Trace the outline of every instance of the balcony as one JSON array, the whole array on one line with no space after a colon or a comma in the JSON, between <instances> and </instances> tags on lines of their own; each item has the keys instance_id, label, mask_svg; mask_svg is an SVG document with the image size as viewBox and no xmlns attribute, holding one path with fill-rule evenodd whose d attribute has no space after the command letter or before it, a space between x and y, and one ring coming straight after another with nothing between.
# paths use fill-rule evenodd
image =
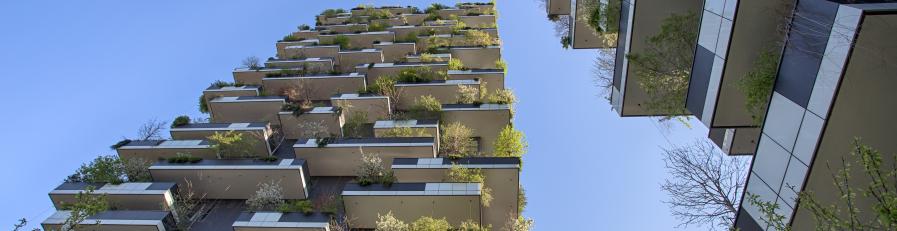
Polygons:
<instances>
[{"instance_id":1,"label":"balcony","mask_svg":"<svg viewBox=\"0 0 897 231\"><path fill-rule=\"evenodd\" d=\"M395 39L395 34L389 31L379 31L375 32L350 33L342 34L329 34L325 35L323 34L319 36L320 43L325 44L329 44L333 43L334 38L338 36L344 36L348 38L349 42L349 46L356 49L367 48L373 48L373 44L381 42L393 42Z\"/></svg>"},{"instance_id":2,"label":"balcony","mask_svg":"<svg viewBox=\"0 0 897 231\"><path fill-rule=\"evenodd\" d=\"M413 8L409 7L391 6L379 6L381 7L376 7L371 9L365 8L359 8L351 9L352 16L353 15L360 15L369 16L369 12L370 13L374 10L383 10L387 11L391 14L408 14L413 13Z\"/></svg>"},{"instance_id":3,"label":"balcony","mask_svg":"<svg viewBox=\"0 0 897 231\"><path fill-rule=\"evenodd\" d=\"M660 32L662 22L674 14L685 15L691 12L700 12L702 1L684 0L654 0L638 1L636 5L633 1L623 0L621 8L619 35L619 44L617 48L611 102L613 109L623 116L656 116L675 115L680 113L676 112L649 110L646 106L650 99L646 91L641 88L640 77L635 74L639 72L638 67L631 65L626 55L635 53L642 54L649 48L648 39ZM637 17L633 16L634 12L639 12Z\"/></svg>"},{"instance_id":4,"label":"balcony","mask_svg":"<svg viewBox=\"0 0 897 231\"><path fill-rule=\"evenodd\" d=\"M243 96L241 97L220 97L209 101L209 108L211 117L211 122L218 123L234 123L257 122L270 123L273 125L280 125L277 116L286 101L284 96Z\"/></svg>"},{"instance_id":5,"label":"balcony","mask_svg":"<svg viewBox=\"0 0 897 231\"><path fill-rule=\"evenodd\" d=\"M402 43L386 42L382 42L377 44L374 44L374 48L380 49L383 52L384 62L394 62L401 61L406 55L416 53L416 44L413 42Z\"/></svg>"},{"instance_id":6,"label":"balcony","mask_svg":"<svg viewBox=\"0 0 897 231\"><path fill-rule=\"evenodd\" d=\"M313 72L327 72L332 71L335 64L334 60L330 58L323 58L313 57L315 58L285 59L270 59L267 61L265 63L266 68L298 68L306 70Z\"/></svg>"},{"instance_id":7,"label":"balcony","mask_svg":"<svg viewBox=\"0 0 897 231\"><path fill-rule=\"evenodd\" d=\"M403 110L408 110L419 97L427 95L433 96L438 101L442 104L453 104L458 102L459 89L464 86L479 90L480 82L476 80L432 80L434 81L423 83L396 83L395 87L397 91L403 93L398 97L400 102L397 106L398 109Z\"/></svg>"},{"instance_id":8,"label":"balcony","mask_svg":"<svg viewBox=\"0 0 897 231\"><path fill-rule=\"evenodd\" d=\"M284 199L305 199L308 195L307 189L308 173L305 161L298 159L280 159L276 161L248 160L204 160L194 163L180 163L158 162L149 167L153 179L158 181L175 182L182 188L189 181L197 195L205 195L205 199L248 199L257 191L259 182L266 182L273 181L278 182L283 189Z\"/></svg>"},{"instance_id":9,"label":"balcony","mask_svg":"<svg viewBox=\"0 0 897 231\"><path fill-rule=\"evenodd\" d=\"M404 17L408 25L412 25L417 26L421 25L429 16L428 14L402 14L401 17Z\"/></svg>"},{"instance_id":10,"label":"balcony","mask_svg":"<svg viewBox=\"0 0 897 231\"><path fill-rule=\"evenodd\" d=\"M459 16L458 19L461 22L465 23L468 27L475 28L494 28L496 21L496 15L471 15L469 16Z\"/></svg>"},{"instance_id":11,"label":"balcony","mask_svg":"<svg viewBox=\"0 0 897 231\"><path fill-rule=\"evenodd\" d=\"M188 154L192 156L207 159L218 159L218 154L211 149L211 145L207 140L202 139L198 140L147 140L131 141L124 145L116 149L117 153L121 159L131 159L140 158L151 161L161 159L165 159L177 156L179 154Z\"/></svg>"},{"instance_id":12,"label":"balcony","mask_svg":"<svg viewBox=\"0 0 897 231\"><path fill-rule=\"evenodd\" d=\"M272 73L262 79L262 84L265 94L270 95L281 95L286 91L294 88L299 89L307 89L307 96L312 100L329 100L333 95L354 92L365 87L365 76L357 73L339 74L312 74L300 75L297 71L296 74L288 72ZM284 74L287 76L278 76Z\"/></svg>"},{"instance_id":13,"label":"balcony","mask_svg":"<svg viewBox=\"0 0 897 231\"><path fill-rule=\"evenodd\" d=\"M326 143L318 144L318 139L306 139L298 140L293 146L296 157L308 161L311 176L355 176L355 171L361 163L362 153L377 153L383 160L385 169L392 164L392 158L413 158L436 157L436 151L435 138L429 137L397 137L395 138L338 138Z\"/></svg>"},{"instance_id":14,"label":"balcony","mask_svg":"<svg viewBox=\"0 0 897 231\"><path fill-rule=\"evenodd\" d=\"M359 32L368 31L368 24L348 23L350 24L332 25L327 25L317 26L316 29L330 32L331 33L352 33Z\"/></svg>"},{"instance_id":15,"label":"balcony","mask_svg":"<svg viewBox=\"0 0 897 231\"><path fill-rule=\"evenodd\" d=\"M297 139L302 138L303 132L300 125L314 122L318 122L327 128L329 134L342 135L342 126L345 122L343 114L336 107L315 107L309 111L303 112L298 115L295 112L283 111L279 113L279 117L282 124L282 130L286 139Z\"/></svg>"},{"instance_id":16,"label":"balcony","mask_svg":"<svg viewBox=\"0 0 897 231\"><path fill-rule=\"evenodd\" d=\"M403 62L401 63L376 63L372 65L362 65L356 66L356 71L365 74L367 83L374 83L382 76L391 76L398 75L402 69L408 69L424 67L429 68L432 72L447 71L448 69L448 62L415 63L409 62Z\"/></svg>"},{"instance_id":17,"label":"balcony","mask_svg":"<svg viewBox=\"0 0 897 231\"><path fill-rule=\"evenodd\" d=\"M504 81L504 77L505 73L504 70L496 69L477 69L475 70L448 70L447 75L449 80L476 80L480 81L480 83L485 85L488 92L494 92L500 89L505 89Z\"/></svg>"},{"instance_id":18,"label":"balcony","mask_svg":"<svg viewBox=\"0 0 897 231\"><path fill-rule=\"evenodd\" d=\"M216 133L222 133L230 131L241 133L244 138L251 139L256 143L255 153L263 153L272 154L277 145L280 141L281 137L275 137L274 132L268 124L264 123L192 123L170 128L171 138L175 140L197 140L206 139Z\"/></svg>"},{"instance_id":19,"label":"balcony","mask_svg":"<svg viewBox=\"0 0 897 231\"><path fill-rule=\"evenodd\" d=\"M338 53L339 55L339 62L342 72L351 72L355 70L355 67L361 64L378 63L384 62L384 56L382 50L374 48L367 48L369 49L353 50L344 50Z\"/></svg>"},{"instance_id":20,"label":"balcony","mask_svg":"<svg viewBox=\"0 0 897 231\"><path fill-rule=\"evenodd\" d=\"M277 57L280 59L304 59L305 57L326 58L333 60L335 65L339 64L338 54L340 50L340 46L336 45L291 45L283 47L283 49L279 49Z\"/></svg>"},{"instance_id":21,"label":"balcony","mask_svg":"<svg viewBox=\"0 0 897 231\"><path fill-rule=\"evenodd\" d=\"M386 29L390 31L394 32L397 40L407 40L411 36L418 36L436 34L448 34L452 33L452 25L444 25L422 26L413 26L410 25L406 26L394 26Z\"/></svg>"},{"instance_id":22,"label":"balcony","mask_svg":"<svg viewBox=\"0 0 897 231\"><path fill-rule=\"evenodd\" d=\"M301 30L293 32L292 31L291 35L296 38L299 38L299 40L313 39L317 39L318 35L319 37L320 31L318 30Z\"/></svg>"},{"instance_id":23,"label":"balcony","mask_svg":"<svg viewBox=\"0 0 897 231\"><path fill-rule=\"evenodd\" d=\"M388 187L378 185L362 186L355 184L347 184L342 193L342 197L346 208L346 216L353 221L353 228L371 229L376 228L377 214L385 214L391 212L397 219L405 221L413 221L423 216L427 216L446 219L453 227L457 227L462 222L470 220L477 223L481 222L482 213L480 203L481 187L480 183L395 183Z\"/></svg>"},{"instance_id":24,"label":"balcony","mask_svg":"<svg viewBox=\"0 0 897 231\"><path fill-rule=\"evenodd\" d=\"M174 230L175 226L174 219L171 213L167 211L136 211L114 210L110 210L97 213L84 219L80 224L85 230L98 231L112 231L129 230L152 231L161 231ZM71 211L57 211L41 223L41 227L45 230L63 230L62 226L71 215Z\"/></svg>"},{"instance_id":25,"label":"balcony","mask_svg":"<svg viewBox=\"0 0 897 231\"><path fill-rule=\"evenodd\" d=\"M451 47L449 50L452 58L458 59L463 63L465 68L476 69L496 69L499 67L495 64L501 59L501 46L487 46L485 47Z\"/></svg>"},{"instance_id":26,"label":"balcony","mask_svg":"<svg viewBox=\"0 0 897 231\"><path fill-rule=\"evenodd\" d=\"M493 104L483 104L479 105L465 104L444 104L442 108L443 110L441 120L446 124L458 122L472 129L473 136L478 138L478 151L487 153L491 153L494 149L494 142L502 130L511 123L511 111L509 105Z\"/></svg>"},{"instance_id":27,"label":"balcony","mask_svg":"<svg viewBox=\"0 0 897 231\"><path fill-rule=\"evenodd\" d=\"M488 224L494 227L501 227L509 220L519 215L517 197L509 196L519 194L519 187L520 159L513 157L502 158L494 157L482 157L478 158L463 158L455 160L444 158L395 158L391 167L399 182L410 183L444 182L445 177L450 169L454 166L473 169L480 169L486 178L482 186L491 189L493 195L505 195L494 197L489 206L482 208L482 220L484 224Z\"/></svg>"},{"instance_id":28,"label":"balcony","mask_svg":"<svg viewBox=\"0 0 897 231\"><path fill-rule=\"evenodd\" d=\"M424 55L409 55L405 57L405 61L408 62L425 62L423 61L432 62L449 62L452 57L452 55L447 53L444 53L440 54L428 54L428 55L431 60L428 61L424 59Z\"/></svg>"},{"instance_id":29,"label":"balcony","mask_svg":"<svg viewBox=\"0 0 897 231\"><path fill-rule=\"evenodd\" d=\"M279 41L275 44L276 46L276 50L277 54L282 54L283 54L286 47L295 46L315 46L319 45L319 42L317 32L314 37L306 38L294 41L282 41L284 40ZM279 55L277 56L280 57Z\"/></svg>"},{"instance_id":30,"label":"balcony","mask_svg":"<svg viewBox=\"0 0 897 231\"><path fill-rule=\"evenodd\" d=\"M257 96L260 92L260 88L257 86L253 86L246 85L242 86L229 86L221 87L211 86L203 91L203 95L206 100L210 100L219 97L229 97L252 96Z\"/></svg>"},{"instance_id":31,"label":"balcony","mask_svg":"<svg viewBox=\"0 0 897 231\"><path fill-rule=\"evenodd\" d=\"M546 0L546 4L547 12L548 15L567 15L571 14L571 0Z\"/></svg>"},{"instance_id":32,"label":"balcony","mask_svg":"<svg viewBox=\"0 0 897 231\"><path fill-rule=\"evenodd\" d=\"M375 122L373 128L375 137L384 137L384 134L388 132L393 129L400 128L409 128L415 130L419 130L428 135L430 135L426 137L439 137L439 124L438 120L379 120Z\"/></svg>"},{"instance_id":33,"label":"balcony","mask_svg":"<svg viewBox=\"0 0 897 231\"><path fill-rule=\"evenodd\" d=\"M352 115L356 112L360 112L366 115L368 123L373 123L378 120L384 118L388 118L391 113L390 101L388 97L384 96L369 94L341 94L330 98L333 105L343 108L343 113L347 115Z\"/></svg>"},{"instance_id":34,"label":"balcony","mask_svg":"<svg viewBox=\"0 0 897 231\"><path fill-rule=\"evenodd\" d=\"M286 72L300 72L302 68L264 68L256 70L252 70L245 68L236 68L233 72L234 81L240 83L248 85L263 86L263 78L268 76L275 75L279 76Z\"/></svg>"},{"instance_id":35,"label":"balcony","mask_svg":"<svg viewBox=\"0 0 897 231\"><path fill-rule=\"evenodd\" d=\"M302 213L260 212L242 212L233 223L233 231L282 231L286 230L309 231L329 231L329 226L330 218L321 214L311 215L308 216Z\"/></svg>"},{"instance_id":36,"label":"balcony","mask_svg":"<svg viewBox=\"0 0 897 231\"><path fill-rule=\"evenodd\" d=\"M85 193L90 186L94 188L93 195L105 195L110 206L119 210L159 210L168 211L171 209L174 202L173 196L176 192L174 183L155 182L137 183L134 182L130 183L124 183L116 185L99 183L95 184L87 183L63 183L50 192L49 196L57 210L62 210L68 204L72 204L77 202L76 194Z\"/></svg>"},{"instance_id":37,"label":"balcony","mask_svg":"<svg viewBox=\"0 0 897 231\"><path fill-rule=\"evenodd\" d=\"M405 22L403 18L399 17L392 17L394 18L382 19L374 19L370 20L371 25L372 24L377 24L384 25L388 27L394 26L405 25Z\"/></svg>"}]
</instances>

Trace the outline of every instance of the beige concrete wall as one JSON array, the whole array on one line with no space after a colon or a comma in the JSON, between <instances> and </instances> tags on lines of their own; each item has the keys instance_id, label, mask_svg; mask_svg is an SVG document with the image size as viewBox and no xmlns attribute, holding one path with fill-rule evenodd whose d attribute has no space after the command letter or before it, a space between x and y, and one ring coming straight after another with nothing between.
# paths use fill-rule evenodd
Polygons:
<instances>
[{"instance_id":1,"label":"beige concrete wall","mask_svg":"<svg viewBox=\"0 0 897 231\"><path fill-rule=\"evenodd\" d=\"M162 194L152 195L124 194L105 194L111 208L118 210L163 210L167 211L171 209L169 205L173 203L173 201L169 201ZM50 194L49 197L57 210L62 210L64 204L72 204L77 202L76 195L78 194Z\"/></svg>"},{"instance_id":2,"label":"beige concrete wall","mask_svg":"<svg viewBox=\"0 0 897 231\"><path fill-rule=\"evenodd\" d=\"M317 39L317 36L318 38L320 32L318 31L310 30L306 30L304 31L295 31L290 34L293 36L302 39Z\"/></svg>"},{"instance_id":3,"label":"beige concrete wall","mask_svg":"<svg viewBox=\"0 0 897 231\"><path fill-rule=\"evenodd\" d=\"M421 25L429 15L427 14L403 14L402 17L404 17L406 22L410 25Z\"/></svg>"},{"instance_id":4,"label":"beige concrete wall","mask_svg":"<svg viewBox=\"0 0 897 231\"><path fill-rule=\"evenodd\" d=\"M452 226L456 227L466 220L480 221L479 196L459 196L343 196L344 203L346 207L347 217L353 221L353 228L376 228L377 214L385 214L391 212L398 219L410 223L423 216L428 216L438 218L446 218Z\"/></svg>"},{"instance_id":5,"label":"beige concrete wall","mask_svg":"<svg viewBox=\"0 0 897 231\"><path fill-rule=\"evenodd\" d=\"M290 59L313 58L330 58L334 60L335 64L339 65L338 54L341 48L338 46L308 46L298 47L292 46L290 47L285 47L282 51L278 51L278 57L282 59Z\"/></svg>"},{"instance_id":6,"label":"beige concrete wall","mask_svg":"<svg viewBox=\"0 0 897 231\"><path fill-rule=\"evenodd\" d=\"M340 69L344 72L350 72L354 71L356 66L360 64L379 63L384 62L384 57L382 51L375 51L371 52L340 52L338 57L340 65Z\"/></svg>"},{"instance_id":7,"label":"beige concrete wall","mask_svg":"<svg viewBox=\"0 0 897 231\"><path fill-rule=\"evenodd\" d=\"M406 39L409 34L415 34L419 36L429 35L430 31L434 31L438 34L448 34L452 32L452 26L446 26L425 26L403 27L393 27L386 29L395 33L395 37L400 40Z\"/></svg>"},{"instance_id":8,"label":"beige concrete wall","mask_svg":"<svg viewBox=\"0 0 897 231\"><path fill-rule=\"evenodd\" d=\"M395 38L393 33L364 33L360 34L348 34L326 35L319 35L320 42L326 44L332 42L335 37L339 35L343 35L348 37L350 42L349 47L356 48L373 48L374 41L385 42L393 42Z\"/></svg>"},{"instance_id":9,"label":"beige concrete wall","mask_svg":"<svg viewBox=\"0 0 897 231\"><path fill-rule=\"evenodd\" d=\"M548 14L555 15L569 15L571 12L571 4L570 0L547 0L547 4L546 4Z\"/></svg>"},{"instance_id":10,"label":"beige concrete wall","mask_svg":"<svg viewBox=\"0 0 897 231\"><path fill-rule=\"evenodd\" d=\"M388 26L395 26L404 25L405 21L401 18L399 17L395 17L397 18L383 19L377 19L371 20L370 24L380 24Z\"/></svg>"},{"instance_id":11,"label":"beige concrete wall","mask_svg":"<svg viewBox=\"0 0 897 231\"><path fill-rule=\"evenodd\" d=\"M153 161L177 156L178 153L189 154L194 157L199 157L205 159L218 159L217 155L211 148L161 148L139 149L126 149L120 148L116 150L121 159L127 159L142 158L146 160ZM265 151L260 153L266 153Z\"/></svg>"},{"instance_id":12,"label":"beige concrete wall","mask_svg":"<svg viewBox=\"0 0 897 231\"><path fill-rule=\"evenodd\" d=\"M390 110L389 102L387 98L366 98L364 99L333 99L332 101L333 105L339 106L343 108L343 113L347 116L351 116L356 111L362 111L366 113L368 123L373 123L379 120L389 118Z\"/></svg>"},{"instance_id":13,"label":"beige concrete wall","mask_svg":"<svg viewBox=\"0 0 897 231\"><path fill-rule=\"evenodd\" d=\"M254 89L249 90L248 88L247 90L219 91L203 91L203 96L206 100L210 100L219 97L229 97L250 96L256 96L258 95L258 91Z\"/></svg>"},{"instance_id":14,"label":"beige concrete wall","mask_svg":"<svg viewBox=\"0 0 897 231\"><path fill-rule=\"evenodd\" d=\"M475 28L479 28L490 27L496 24L496 15L480 15L478 16L459 16L459 21L465 23L469 27Z\"/></svg>"},{"instance_id":15,"label":"beige concrete wall","mask_svg":"<svg viewBox=\"0 0 897 231\"><path fill-rule=\"evenodd\" d=\"M321 26L324 28L329 31L337 33L354 33L360 31L368 31L368 25L366 24L345 24L343 25L335 25Z\"/></svg>"},{"instance_id":16,"label":"beige concrete wall","mask_svg":"<svg viewBox=\"0 0 897 231\"><path fill-rule=\"evenodd\" d=\"M321 59L323 60L310 61L306 61L290 60L286 62L272 62L270 61L265 63L265 66L269 68L307 68L311 71L322 72L327 72L333 70L334 63L335 61L327 59Z\"/></svg>"},{"instance_id":17,"label":"beige concrete wall","mask_svg":"<svg viewBox=\"0 0 897 231\"><path fill-rule=\"evenodd\" d=\"M249 85L262 85L262 80L268 72L269 73L278 72L278 69L266 69L268 70L248 71L236 71L232 72L233 76L235 82L243 83Z\"/></svg>"},{"instance_id":18,"label":"beige concrete wall","mask_svg":"<svg viewBox=\"0 0 897 231\"><path fill-rule=\"evenodd\" d=\"M405 66L401 66L381 67L367 68L365 74L366 72L367 83L375 83L377 79L383 76L393 75L398 75L402 69L409 69L424 66L429 67L431 71L448 71L448 66L444 64L441 65L423 65Z\"/></svg>"},{"instance_id":19,"label":"beige concrete wall","mask_svg":"<svg viewBox=\"0 0 897 231\"><path fill-rule=\"evenodd\" d=\"M357 77L334 77L330 78L324 77L294 78L266 78L262 80L262 84L264 91L267 95L283 95L284 90L300 86L305 89L309 89L309 97L313 100L329 100L334 94L349 93L355 93L359 89L365 88L365 79L362 75Z\"/></svg>"},{"instance_id":20,"label":"beige concrete wall","mask_svg":"<svg viewBox=\"0 0 897 231\"><path fill-rule=\"evenodd\" d=\"M418 84L410 84L408 85L397 85L396 88L401 94L397 103L397 109L402 110L407 110L414 105L415 100L422 96L429 95L433 96L436 99L442 104L453 104L458 102L458 90L461 85L440 85ZM464 84L465 86L474 88L478 90L479 84Z\"/></svg>"},{"instance_id":21,"label":"beige concrete wall","mask_svg":"<svg viewBox=\"0 0 897 231\"><path fill-rule=\"evenodd\" d=\"M492 227L504 227L505 223L519 214L517 196L519 192L519 169L482 169L485 177L484 187L490 187L493 199L488 207L482 206L482 222L486 225L492 225ZM423 183L446 182L445 177L449 169L439 168L429 168L413 169L399 168L393 170L399 182L406 183Z\"/></svg>"},{"instance_id":22,"label":"beige concrete wall","mask_svg":"<svg viewBox=\"0 0 897 231\"><path fill-rule=\"evenodd\" d=\"M415 133L421 131L429 135L425 137L437 137L438 133L438 128L434 127L410 127ZM374 128L374 136L377 137L385 137L384 133L392 129L393 128Z\"/></svg>"},{"instance_id":23,"label":"beige concrete wall","mask_svg":"<svg viewBox=\"0 0 897 231\"><path fill-rule=\"evenodd\" d=\"M210 102L209 105L211 118L211 122L220 123L234 123L257 122L269 122L273 125L279 125L279 121L277 117L278 112L282 109L283 101L265 101L263 102Z\"/></svg>"},{"instance_id":24,"label":"beige concrete wall","mask_svg":"<svg viewBox=\"0 0 897 231\"><path fill-rule=\"evenodd\" d=\"M329 133L338 136L342 136L341 128L345 121L343 115L329 114L307 113L297 116L290 113L286 114L282 113L279 115L282 125L281 129L285 138L288 139L313 138L314 137L302 137L302 131L299 125L303 123L312 122L321 122L326 126Z\"/></svg>"},{"instance_id":25,"label":"beige concrete wall","mask_svg":"<svg viewBox=\"0 0 897 231\"><path fill-rule=\"evenodd\" d=\"M353 147L294 147L296 157L307 161L309 170L311 176L356 176L355 171L361 163L362 152L378 154L382 158L385 168L389 168L392 164L393 158L434 158L436 151L434 146L398 147L364 147L360 149L357 145Z\"/></svg>"},{"instance_id":26,"label":"beige concrete wall","mask_svg":"<svg viewBox=\"0 0 897 231\"><path fill-rule=\"evenodd\" d=\"M473 69L497 69L496 62L501 59L501 51L500 47L484 47L482 48L455 48L449 49L453 58L457 58L463 63L465 67Z\"/></svg>"},{"instance_id":27,"label":"beige concrete wall","mask_svg":"<svg viewBox=\"0 0 897 231\"><path fill-rule=\"evenodd\" d=\"M186 182L191 181L195 195L205 195L205 199L247 199L253 195L258 189L260 183L265 183L273 181L278 183L283 189L284 199L305 199L305 188L302 186L301 169L211 169L200 170L194 169L155 169L151 168L150 171L154 181L159 181L176 182L179 187L186 187Z\"/></svg>"},{"instance_id":28,"label":"beige concrete wall","mask_svg":"<svg viewBox=\"0 0 897 231\"><path fill-rule=\"evenodd\" d=\"M374 47L381 49L383 54L384 62L396 62L402 60L406 55L414 53L416 48L414 43L401 43L399 44L387 44L389 45L381 44L375 44Z\"/></svg>"},{"instance_id":29,"label":"beige concrete wall","mask_svg":"<svg viewBox=\"0 0 897 231\"><path fill-rule=\"evenodd\" d=\"M511 115L509 110L486 110L484 111L443 111L441 120L443 121L443 124L450 124L455 122L459 122L472 129L473 135L480 138L480 151L488 155L492 154L494 147L494 143L503 128L510 124Z\"/></svg>"},{"instance_id":30,"label":"beige concrete wall","mask_svg":"<svg viewBox=\"0 0 897 231\"><path fill-rule=\"evenodd\" d=\"M83 225L79 227L78 226L77 231L164 231L158 229L158 226L152 225L108 225ZM42 228L45 230L61 230L61 225L54 225L42 224Z\"/></svg>"}]
</instances>

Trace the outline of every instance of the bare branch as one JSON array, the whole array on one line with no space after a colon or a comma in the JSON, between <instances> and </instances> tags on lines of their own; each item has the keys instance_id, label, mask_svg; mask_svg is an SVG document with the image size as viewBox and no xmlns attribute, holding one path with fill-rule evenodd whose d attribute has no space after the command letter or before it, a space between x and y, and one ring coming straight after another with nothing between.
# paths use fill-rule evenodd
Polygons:
<instances>
[{"instance_id":1,"label":"bare branch","mask_svg":"<svg viewBox=\"0 0 897 231\"><path fill-rule=\"evenodd\" d=\"M142 125L138 131L137 138L139 140L155 140L164 139L162 136L163 131L167 128L167 121L157 121L155 118L146 122Z\"/></svg>"}]
</instances>

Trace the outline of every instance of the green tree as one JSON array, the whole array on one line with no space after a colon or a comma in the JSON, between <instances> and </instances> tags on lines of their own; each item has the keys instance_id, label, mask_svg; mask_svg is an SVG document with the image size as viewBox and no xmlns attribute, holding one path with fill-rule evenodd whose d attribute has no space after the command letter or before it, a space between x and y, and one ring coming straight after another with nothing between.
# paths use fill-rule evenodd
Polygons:
<instances>
[{"instance_id":1,"label":"green tree","mask_svg":"<svg viewBox=\"0 0 897 231\"><path fill-rule=\"evenodd\" d=\"M684 15L674 14L663 20L660 32L647 40L648 46L642 53L630 53L627 57L630 61L640 86L648 95L646 102L642 104L645 110L653 114L666 115L662 120L666 120L678 115L686 115L685 100L697 38L699 20L696 13L689 13Z\"/></svg>"},{"instance_id":2,"label":"green tree","mask_svg":"<svg viewBox=\"0 0 897 231\"><path fill-rule=\"evenodd\" d=\"M472 130L458 121L453 123L441 126L442 132L440 138L440 142L439 153L443 156L451 158L459 158L466 157L471 155L469 146L472 140Z\"/></svg>"},{"instance_id":3,"label":"green tree","mask_svg":"<svg viewBox=\"0 0 897 231\"><path fill-rule=\"evenodd\" d=\"M760 125L764 118L766 112L766 108L773 90L773 86L778 72L779 55L771 50L768 50L761 53L755 62L752 70L745 75L738 83L738 87L745 97L745 107L751 116L755 125Z\"/></svg>"},{"instance_id":4,"label":"green tree","mask_svg":"<svg viewBox=\"0 0 897 231\"><path fill-rule=\"evenodd\" d=\"M104 183L119 184L126 182L126 175L120 159L114 155L108 155L106 156L99 156L97 157L89 163L83 164L74 174L69 176L65 181L70 182Z\"/></svg>"},{"instance_id":5,"label":"green tree","mask_svg":"<svg viewBox=\"0 0 897 231\"><path fill-rule=\"evenodd\" d=\"M346 137L365 137L365 125L367 121L367 113L364 111L352 111L346 119L346 121L343 127L343 135Z\"/></svg>"},{"instance_id":6,"label":"green tree","mask_svg":"<svg viewBox=\"0 0 897 231\"><path fill-rule=\"evenodd\" d=\"M70 204L63 204L63 210L70 210L70 216L62 223L62 230L78 230L82 222L87 218L109 209L109 205L107 197L105 194L100 195L94 194L95 188L92 186L88 186L83 192L79 192L75 197L75 202Z\"/></svg>"},{"instance_id":7,"label":"green tree","mask_svg":"<svg viewBox=\"0 0 897 231\"><path fill-rule=\"evenodd\" d=\"M425 95L415 99L414 104L410 108L410 113L417 119L433 119L438 118L442 110L442 105L436 98L431 95Z\"/></svg>"},{"instance_id":8,"label":"green tree","mask_svg":"<svg viewBox=\"0 0 897 231\"><path fill-rule=\"evenodd\" d=\"M486 179L485 175L482 169L476 169L468 168L458 165L453 164L452 166L446 174L445 179L446 182L462 182L479 183L483 184ZM483 185L481 189L481 202L484 207L489 207L493 198L491 193L491 189Z\"/></svg>"},{"instance_id":9,"label":"green tree","mask_svg":"<svg viewBox=\"0 0 897 231\"><path fill-rule=\"evenodd\" d=\"M245 137L243 133L232 131L225 132L217 132L211 136L207 137L212 144L211 149L217 154L219 158L246 158L256 156L253 152L253 147L256 142L252 139Z\"/></svg>"},{"instance_id":10,"label":"green tree","mask_svg":"<svg viewBox=\"0 0 897 231\"><path fill-rule=\"evenodd\" d=\"M452 228L451 226L445 218L437 219L430 217L421 217L409 225L410 230L417 231L442 231L451 230Z\"/></svg>"},{"instance_id":11,"label":"green tree","mask_svg":"<svg viewBox=\"0 0 897 231\"><path fill-rule=\"evenodd\" d=\"M391 211L384 215L377 214L378 220L376 223L376 231L408 231L409 225L402 221L394 217Z\"/></svg>"},{"instance_id":12,"label":"green tree","mask_svg":"<svg viewBox=\"0 0 897 231\"><path fill-rule=\"evenodd\" d=\"M512 125L508 125L501 131L498 137L495 142L493 156L500 157L522 157L526 150L528 146L524 134L520 131L515 129Z\"/></svg>"},{"instance_id":13,"label":"green tree","mask_svg":"<svg viewBox=\"0 0 897 231\"><path fill-rule=\"evenodd\" d=\"M397 127L386 130L381 135L380 133L380 137L428 137L433 136L424 129L420 128L402 127Z\"/></svg>"}]
</instances>

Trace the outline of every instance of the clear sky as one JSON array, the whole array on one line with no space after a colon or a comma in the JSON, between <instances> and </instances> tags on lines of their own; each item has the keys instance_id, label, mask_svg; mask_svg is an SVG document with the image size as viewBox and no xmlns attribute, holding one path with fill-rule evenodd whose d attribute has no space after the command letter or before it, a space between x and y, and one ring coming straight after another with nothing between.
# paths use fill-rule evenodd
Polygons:
<instances>
[{"instance_id":1,"label":"clear sky","mask_svg":"<svg viewBox=\"0 0 897 231\"><path fill-rule=\"evenodd\" d=\"M253 55L264 58L274 54L274 42L303 23L314 24L314 16L326 8L351 8L358 4L425 6L434 1L212 1L34 1L0 1L0 75L7 86L0 94L4 100L0 118L7 123L0 135L1 153L7 160L0 162L0 180L5 186L1 192L0 229L6 229L23 216L35 225L51 214L52 208L47 193L80 165L98 155L115 154L107 147L124 137L132 137L143 122L153 118L168 121L181 114L197 117L197 96L214 80L232 80L231 70L245 57ZM515 90L521 102L516 106L515 125L526 133L530 145L521 179L530 200L525 215L536 219L536 230L582 230L582 225L594 226L599 230L671 230L677 224L662 201L667 198L659 186L666 176L659 149L672 143L690 142L706 134L704 127L661 129L649 118L619 118L592 83L593 50L562 50L543 9L536 0L499 0L499 26L504 45L503 55L508 64L507 86ZM440 1L451 5L457 1Z\"/></svg>"}]
</instances>

